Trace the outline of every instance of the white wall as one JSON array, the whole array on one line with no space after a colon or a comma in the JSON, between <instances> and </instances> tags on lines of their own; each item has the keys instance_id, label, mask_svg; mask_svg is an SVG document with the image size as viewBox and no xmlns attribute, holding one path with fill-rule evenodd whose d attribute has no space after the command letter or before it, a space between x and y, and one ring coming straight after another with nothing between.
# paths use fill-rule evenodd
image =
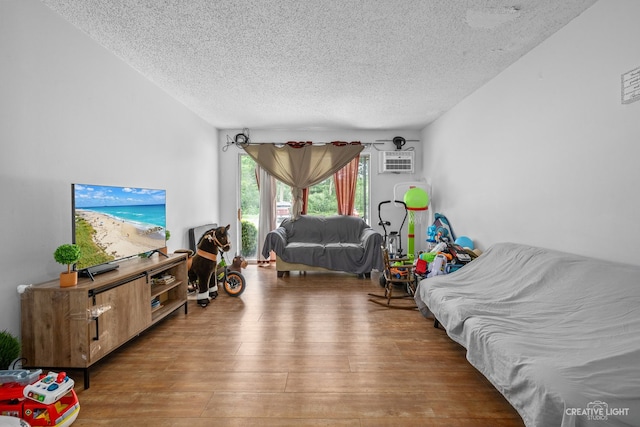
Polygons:
<instances>
[{"instance_id":1,"label":"white wall","mask_svg":"<svg viewBox=\"0 0 640 427\"><path fill-rule=\"evenodd\" d=\"M2 277L0 284L0 330L7 329L15 334L19 334L20 312L17 285L55 279L64 268L53 260L52 254L57 246L71 241L71 182L162 188L167 189L167 228L172 232L169 250L187 247L187 228L211 221L218 216L217 149L217 131L61 18L36 0L5 0L0 3L0 161L0 235L2 239L0 254Z\"/></svg>"},{"instance_id":2,"label":"white wall","mask_svg":"<svg viewBox=\"0 0 640 427\"><path fill-rule=\"evenodd\" d=\"M640 102L621 105L621 74L640 66L640 27L636 24L640 11L640 2L633 0L601 0L557 33L423 131L425 174L431 179L434 190L434 210L446 214L457 233L470 236L483 248L500 241L513 241L558 249L608 259L640 264L636 247L640 237L640 199L637 188L640 183Z\"/></svg>"},{"instance_id":3,"label":"white wall","mask_svg":"<svg viewBox=\"0 0 640 427\"><path fill-rule=\"evenodd\" d=\"M364 143L370 143L379 140L391 140L396 136L401 136L408 140L420 140L420 132L415 130L358 131L354 130L332 131L282 131L250 130L250 137L252 142L263 142L284 143L288 141L311 141L317 143L328 142L337 140L344 141L360 141ZM235 186L231 184L229 177L239 181L238 156L245 151L232 144L224 153L222 149L227 143L227 135L232 141L236 134L241 133L242 129L228 129L219 131L220 159L221 163L220 174L221 182L226 179L229 184L221 187L221 198L231 203L221 204L221 224L232 224L232 230L235 237L240 235L240 226L237 220L237 206L240 206ZM382 233L382 228L377 226L378 220L378 205L381 201L393 199L394 185L402 182L424 180L421 173L422 163L421 143L412 142L408 141L403 149L414 148L416 152L415 174L380 174L378 166L378 151L373 148L365 148L364 153L371 153L371 200L370 225ZM396 147L389 141L381 145L376 146L378 150L394 151ZM402 220L390 214L391 218L384 217L392 222L392 230L397 230ZM416 248L419 249L418 240L423 240L424 231L416 225ZM407 223L403 229L403 248L407 248L406 241ZM383 212L383 216L389 212L394 213L393 209Z\"/></svg>"}]
</instances>

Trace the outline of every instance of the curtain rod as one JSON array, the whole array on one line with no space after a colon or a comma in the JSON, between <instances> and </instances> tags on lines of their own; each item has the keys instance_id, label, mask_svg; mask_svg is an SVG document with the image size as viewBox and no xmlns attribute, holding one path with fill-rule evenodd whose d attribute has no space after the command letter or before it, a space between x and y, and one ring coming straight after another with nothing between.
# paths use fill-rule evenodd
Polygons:
<instances>
[{"instance_id":1,"label":"curtain rod","mask_svg":"<svg viewBox=\"0 0 640 427\"><path fill-rule=\"evenodd\" d=\"M234 141L228 138L226 144L222 147L223 151L226 151L230 146L234 145L238 147L238 148L242 148L242 146L251 145L272 144L278 146L286 146L289 141L285 142L270 142L254 141L237 143ZM369 147L379 145L385 144L385 142L365 142L357 141L360 143L357 145L361 145L365 147ZM328 142L320 141L318 142L313 142L312 145L319 146L330 145L334 141ZM345 146L346 145L351 145L351 142L346 142Z\"/></svg>"},{"instance_id":2,"label":"curtain rod","mask_svg":"<svg viewBox=\"0 0 640 427\"><path fill-rule=\"evenodd\" d=\"M230 146L235 146L240 150L243 146L252 145L270 144L278 146L285 146L288 144L285 142L282 143L278 142L256 142L252 141L247 143L237 144L232 141L228 141L222 148L222 152L226 152ZM377 151L413 151L416 149L413 147L409 147L401 150L397 149L391 150L383 150L377 147L379 145L385 145L387 142L360 142L359 146L361 145L368 149L372 147ZM315 146L322 146L327 145L332 143L330 142L318 142L312 144ZM351 145L349 142L347 145Z\"/></svg>"},{"instance_id":3,"label":"curtain rod","mask_svg":"<svg viewBox=\"0 0 640 427\"><path fill-rule=\"evenodd\" d=\"M303 144L307 141L268 142L251 141L249 135L249 129L244 127L243 131L237 134L232 138L228 135L226 136L227 142L225 146L221 150L226 151L230 145L234 145L241 147L245 145L272 144L278 146L284 146L291 142L298 142ZM349 145L356 142L368 148L372 147L378 151L382 151L375 146L377 145L382 145L388 142L392 142L396 146L396 150L400 150L402 146L404 146L405 142L419 142L419 140L406 140L399 136L397 136L390 140L376 140L372 142L351 141L353 142L339 141ZM308 140L309 145L314 144L317 146L327 145L338 141L319 141L314 143ZM407 151L413 150L413 148L406 148Z\"/></svg>"}]
</instances>

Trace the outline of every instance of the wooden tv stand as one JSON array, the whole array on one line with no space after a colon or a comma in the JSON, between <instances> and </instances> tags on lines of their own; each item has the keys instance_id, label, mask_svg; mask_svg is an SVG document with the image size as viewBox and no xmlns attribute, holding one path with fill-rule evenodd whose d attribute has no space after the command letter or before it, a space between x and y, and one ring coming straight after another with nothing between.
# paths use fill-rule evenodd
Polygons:
<instances>
[{"instance_id":1,"label":"wooden tv stand","mask_svg":"<svg viewBox=\"0 0 640 427\"><path fill-rule=\"evenodd\" d=\"M76 287L61 288L57 280L31 286L21 295L21 311L22 353L25 367L48 369L81 369L84 373L84 387L89 389L89 367L110 353L181 307L187 312L187 255L180 253L168 257L157 255L147 258L137 258L122 262L117 270L96 276L94 281L88 278L80 278ZM169 284L157 284L157 279L168 274L176 279Z\"/></svg>"}]
</instances>

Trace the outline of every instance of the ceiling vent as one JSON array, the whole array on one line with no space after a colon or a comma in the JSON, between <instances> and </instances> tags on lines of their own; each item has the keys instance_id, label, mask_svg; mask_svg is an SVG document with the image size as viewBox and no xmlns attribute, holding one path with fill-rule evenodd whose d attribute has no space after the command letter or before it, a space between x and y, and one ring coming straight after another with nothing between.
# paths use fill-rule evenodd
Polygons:
<instances>
[{"instance_id":1,"label":"ceiling vent","mask_svg":"<svg viewBox=\"0 0 640 427\"><path fill-rule=\"evenodd\" d=\"M414 151L380 151L380 173L414 173Z\"/></svg>"}]
</instances>

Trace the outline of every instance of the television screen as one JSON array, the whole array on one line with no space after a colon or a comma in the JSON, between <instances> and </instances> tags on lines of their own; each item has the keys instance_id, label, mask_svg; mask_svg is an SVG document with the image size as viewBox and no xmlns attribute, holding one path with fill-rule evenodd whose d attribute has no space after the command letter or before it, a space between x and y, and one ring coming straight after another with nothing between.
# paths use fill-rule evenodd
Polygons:
<instances>
[{"instance_id":1,"label":"television screen","mask_svg":"<svg viewBox=\"0 0 640 427\"><path fill-rule=\"evenodd\" d=\"M77 271L166 247L166 191L155 189L77 184L72 184L73 222L73 242L81 247L81 257L76 266Z\"/></svg>"}]
</instances>

